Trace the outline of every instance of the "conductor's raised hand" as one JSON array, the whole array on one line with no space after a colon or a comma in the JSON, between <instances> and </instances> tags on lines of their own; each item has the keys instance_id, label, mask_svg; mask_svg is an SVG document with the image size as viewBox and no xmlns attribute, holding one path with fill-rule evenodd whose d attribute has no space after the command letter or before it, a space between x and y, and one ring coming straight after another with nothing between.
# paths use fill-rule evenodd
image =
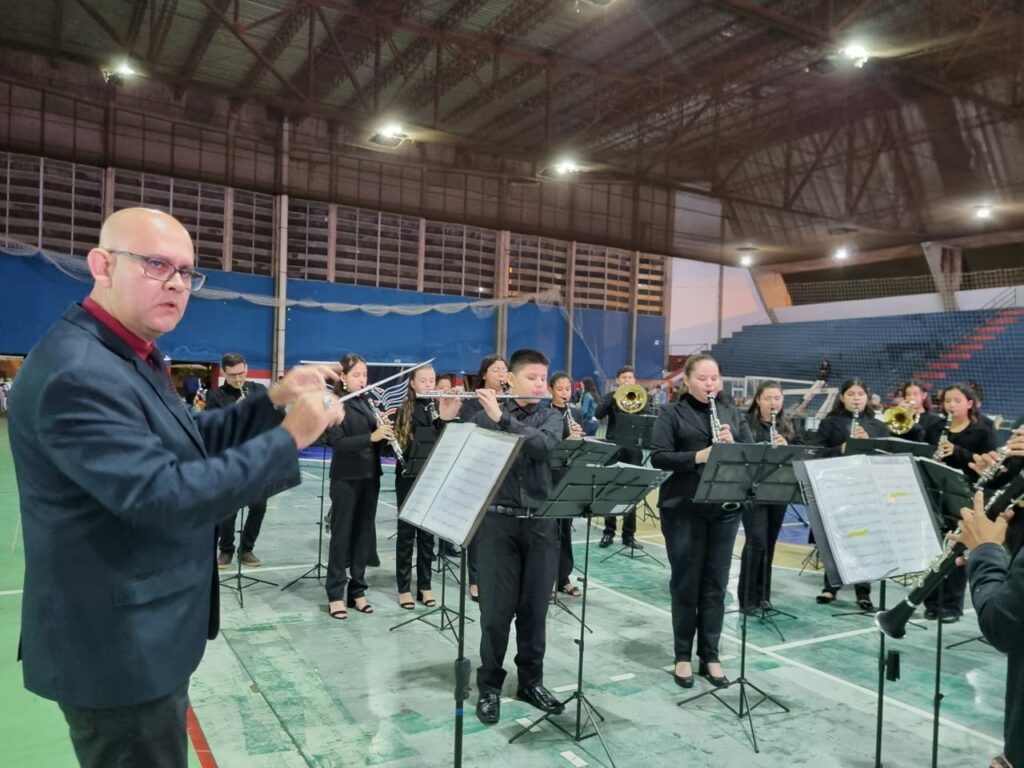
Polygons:
<instances>
[{"instance_id":1,"label":"conductor's raised hand","mask_svg":"<svg viewBox=\"0 0 1024 768\"><path fill-rule=\"evenodd\" d=\"M270 388L269 396L276 407L281 407L291 405L304 393L309 392L320 394L325 392L328 387L328 382L332 384L338 380L338 372L341 368L324 365L302 365L292 369L279 381Z\"/></svg>"},{"instance_id":2,"label":"conductor's raised hand","mask_svg":"<svg viewBox=\"0 0 1024 768\"><path fill-rule=\"evenodd\" d=\"M492 389L484 388L475 390L481 405L486 414L495 422L500 421L501 415L501 410L496 398L496 394Z\"/></svg>"},{"instance_id":3,"label":"conductor's raised hand","mask_svg":"<svg viewBox=\"0 0 1024 768\"><path fill-rule=\"evenodd\" d=\"M722 424L718 432L718 441L724 443L734 443L735 441L729 424Z\"/></svg>"},{"instance_id":4,"label":"conductor's raised hand","mask_svg":"<svg viewBox=\"0 0 1024 768\"><path fill-rule=\"evenodd\" d=\"M300 394L290 407L281 425L292 435L299 450L309 446L328 428L342 423L345 415L344 407L336 396L319 391Z\"/></svg>"}]
</instances>

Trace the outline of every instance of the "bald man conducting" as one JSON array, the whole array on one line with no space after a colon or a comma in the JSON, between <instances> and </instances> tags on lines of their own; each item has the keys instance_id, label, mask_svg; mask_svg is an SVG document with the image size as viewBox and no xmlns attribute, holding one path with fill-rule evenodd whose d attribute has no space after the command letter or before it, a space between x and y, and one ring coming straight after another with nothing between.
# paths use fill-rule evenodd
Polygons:
<instances>
[{"instance_id":1,"label":"bald man conducting","mask_svg":"<svg viewBox=\"0 0 1024 768\"><path fill-rule=\"evenodd\" d=\"M297 452L345 417L340 402L325 392L325 379L337 379L331 369L296 368L266 394L193 418L173 390L154 342L180 322L191 293L203 286L189 234L177 220L161 212L135 208L116 212L103 223L99 245L87 254L94 285L88 299L71 306L31 351L19 373L17 391L11 400L9 432L19 492L25 555L25 573L20 651L26 688L60 704L81 766L187 766L186 717L189 678L219 627L218 581L215 560L216 525L232 511L300 483Z\"/></svg>"}]
</instances>

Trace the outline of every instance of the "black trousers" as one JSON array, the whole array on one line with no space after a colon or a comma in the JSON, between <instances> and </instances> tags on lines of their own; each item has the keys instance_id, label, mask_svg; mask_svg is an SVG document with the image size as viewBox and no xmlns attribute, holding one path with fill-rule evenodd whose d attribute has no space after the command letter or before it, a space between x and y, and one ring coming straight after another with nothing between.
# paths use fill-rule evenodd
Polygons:
<instances>
[{"instance_id":1,"label":"black trousers","mask_svg":"<svg viewBox=\"0 0 1024 768\"><path fill-rule=\"evenodd\" d=\"M570 582L570 578L574 565L572 543L572 519L568 518L558 519L558 534L559 538L558 561L556 588L557 589Z\"/></svg>"},{"instance_id":2,"label":"black trousers","mask_svg":"<svg viewBox=\"0 0 1024 768\"><path fill-rule=\"evenodd\" d=\"M267 507L266 502L253 504L248 507L242 532L239 549L240 553L252 552L261 529ZM219 546L220 551L233 553L235 549L234 542L234 537L237 524L238 512L221 522L218 526Z\"/></svg>"},{"instance_id":3,"label":"black trousers","mask_svg":"<svg viewBox=\"0 0 1024 768\"><path fill-rule=\"evenodd\" d=\"M434 536L400 519L397 528L396 553L396 570L397 592L402 593L411 591L412 560L414 545L416 550L416 582L418 592L431 590L431 565L433 558ZM408 478L398 475L395 480L396 501L400 509L413 484L415 478Z\"/></svg>"},{"instance_id":4,"label":"black trousers","mask_svg":"<svg viewBox=\"0 0 1024 768\"><path fill-rule=\"evenodd\" d=\"M506 674L503 665L513 617L516 625L518 682L521 687L543 684L543 662L546 644L546 617L550 594L557 567L557 524L555 520L518 518L487 512L474 539L479 552L478 571L480 594L481 663L477 670L477 686L480 693L500 693Z\"/></svg>"},{"instance_id":5,"label":"black trousers","mask_svg":"<svg viewBox=\"0 0 1024 768\"><path fill-rule=\"evenodd\" d=\"M745 534L745 543L742 551L738 590L740 608L757 607L765 600L770 600L771 588L771 566L778 536L782 526L786 511L786 505L753 505L744 509L742 513L742 521Z\"/></svg>"},{"instance_id":6,"label":"black trousers","mask_svg":"<svg viewBox=\"0 0 1024 768\"><path fill-rule=\"evenodd\" d=\"M346 600L346 582L348 601L364 596L368 586L365 573L368 560L375 547L375 517L380 488L380 477L376 476L368 479L354 480L332 479L330 491L332 505L331 516L331 531L325 587L329 601ZM346 579L346 565L350 575Z\"/></svg>"},{"instance_id":7,"label":"black trousers","mask_svg":"<svg viewBox=\"0 0 1024 768\"><path fill-rule=\"evenodd\" d=\"M639 465L643 464L643 449L632 447L622 447L616 455L615 461ZM636 513L632 512L623 516L622 533L624 539L632 538L635 534L636 528ZM609 516L604 518L604 532L614 535L617 527L616 516Z\"/></svg>"},{"instance_id":8,"label":"black trousers","mask_svg":"<svg viewBox=\"0 0 1024 768\"><path fill-rule=\"evenodd\" d=\"M924 603L927 610L942 614L959 616L963 615L964 600L967 583L967 569L963 567L957 567L948 574L940 587L925 598Z\"/></svg>"},{"instance_id":9,"label":"black trousers","mask_svg":"<svg viewBox=\"0 0 1024 768\"><path fill-rule=\"evenodd\" d=\"M678 507L660 509L660 521L671 569L670 587L674 642L674 661L691 661L694 634L697 634L697 654L704 662L719 661L719 644L724 618L724 602L731 564L732 552L740 521L740 511L724 511L721 505L685 503Z\"/></svg>"},{"instance_id":10,"label":"black trousers","mask_svg":"<svg viewBox=\"0 0 1024 768\"><path fill-rule=\"evenodd\" d=\"M66 720L76 756L82 768L135 768L140 765L149 768L188 768L188 753L186 714L188 703L188 683L165 697L139 705L100 709L79 707L61 703L60 707Z\"/></svg>"}]
</instances>

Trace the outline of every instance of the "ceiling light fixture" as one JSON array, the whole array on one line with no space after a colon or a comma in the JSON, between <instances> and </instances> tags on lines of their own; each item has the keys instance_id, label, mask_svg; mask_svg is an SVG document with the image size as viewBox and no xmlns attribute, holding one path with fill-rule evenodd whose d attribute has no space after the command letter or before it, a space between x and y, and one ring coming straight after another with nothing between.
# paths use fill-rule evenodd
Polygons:
<instances>
[{"instance_id":1,"label":"ceiling light fixture","mask_svg":"<svg viewBox=\"0 0 1024 768\"><path fill-rule=\"evenodd\" d=\"M127 60L120 60L113 67L100 69L105 83L109 83L115 85L122 85L126 80L131 78L140 74Z\"/></svg>"},{"instance_id":2,"label":"ceiling light fixture","mask_svg":"<svg viewBox=\"0 0 1024 768\"><path fill-rule=\"evenodd\" d=\"M854 42L842 48L839 52L844 56L852 61L853 65L857 68L862 68L866 62L870 59L870 54L864 45L858 42Z\"/></svg>"},{"instance_id":3,"label":"ceiling light fixture","mask_svg":"<svg viewBox=\"0 0 1024 768\"><path fill-rule=\"evenodd\" d=\"M559 161L554 165L553 169L556 175L563 176L578 173L580 168L574 160L566 158Z\"/></svg>"},{"instance_id":4,"label":"ceiling light fixture","mask_svg":"<svg viewBox=\"0 0 1024 768\"><path fill-rule=\"evenodd\" d=\"M845 260L849 258L849 250L845 247L840 247L835 251L833 255L836 260Z\"/></svg>"},{"instance_id":5,"label":"ceiling light fixture","mask_svg":"<svg viewBox=\"0 0 1024 768\"><path fill-rule=\"evenodd\" d=\"M749 267L753 265L753 257L749 255L743 255L740 260L740 265L743 267Z\"/></svg>"},{"instance_id":6,"label":"ceiling light fixture","mask_svg":"<svg viewBox=\"0 0 1024 768\"><path fill-rule=\"evenodd\" d=\"M401 125L393 122L382 126L370 137L369 141L374 144L389 148L395 148L401 145L409 136L404 132Z\"/></svg>"},{"instance_id":7,"label":"ceiling light fixture","mask_svg":"<svg viewBox=\"0 0 1024 768\"><path fill-rule=\"evenodd\" d=\"M974 218L981 220L987 220L992 218L993 210L991 206L987 204L983 204L976 207L974 211Z\"/></svg>"}]
</instances>

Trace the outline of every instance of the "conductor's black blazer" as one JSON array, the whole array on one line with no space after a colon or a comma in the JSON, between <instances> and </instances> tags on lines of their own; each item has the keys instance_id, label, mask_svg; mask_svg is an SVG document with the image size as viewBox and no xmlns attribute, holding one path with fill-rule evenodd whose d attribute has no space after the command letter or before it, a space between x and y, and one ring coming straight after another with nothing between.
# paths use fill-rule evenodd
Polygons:
<instances>
[{"instance_id":1,"label":"conductor's black blazer","mask_svg":"<svg viewBox=\"0 0 1024 768\"><path fill-rule=\"evenodd\" d=\"M666 509L676 508L692 499L697 488L705 465L695 463L696 453L712 444L711 433L704 415L694 410L684 397L659 409L652 431L650 464L657 469L672 470L672 475L661 485L659 507ZM735 442L740 443L754 442L749 427L739 410L735 406L716 400L717 413L722 424L730 426Z\"/></svg>"}]
</instances>

